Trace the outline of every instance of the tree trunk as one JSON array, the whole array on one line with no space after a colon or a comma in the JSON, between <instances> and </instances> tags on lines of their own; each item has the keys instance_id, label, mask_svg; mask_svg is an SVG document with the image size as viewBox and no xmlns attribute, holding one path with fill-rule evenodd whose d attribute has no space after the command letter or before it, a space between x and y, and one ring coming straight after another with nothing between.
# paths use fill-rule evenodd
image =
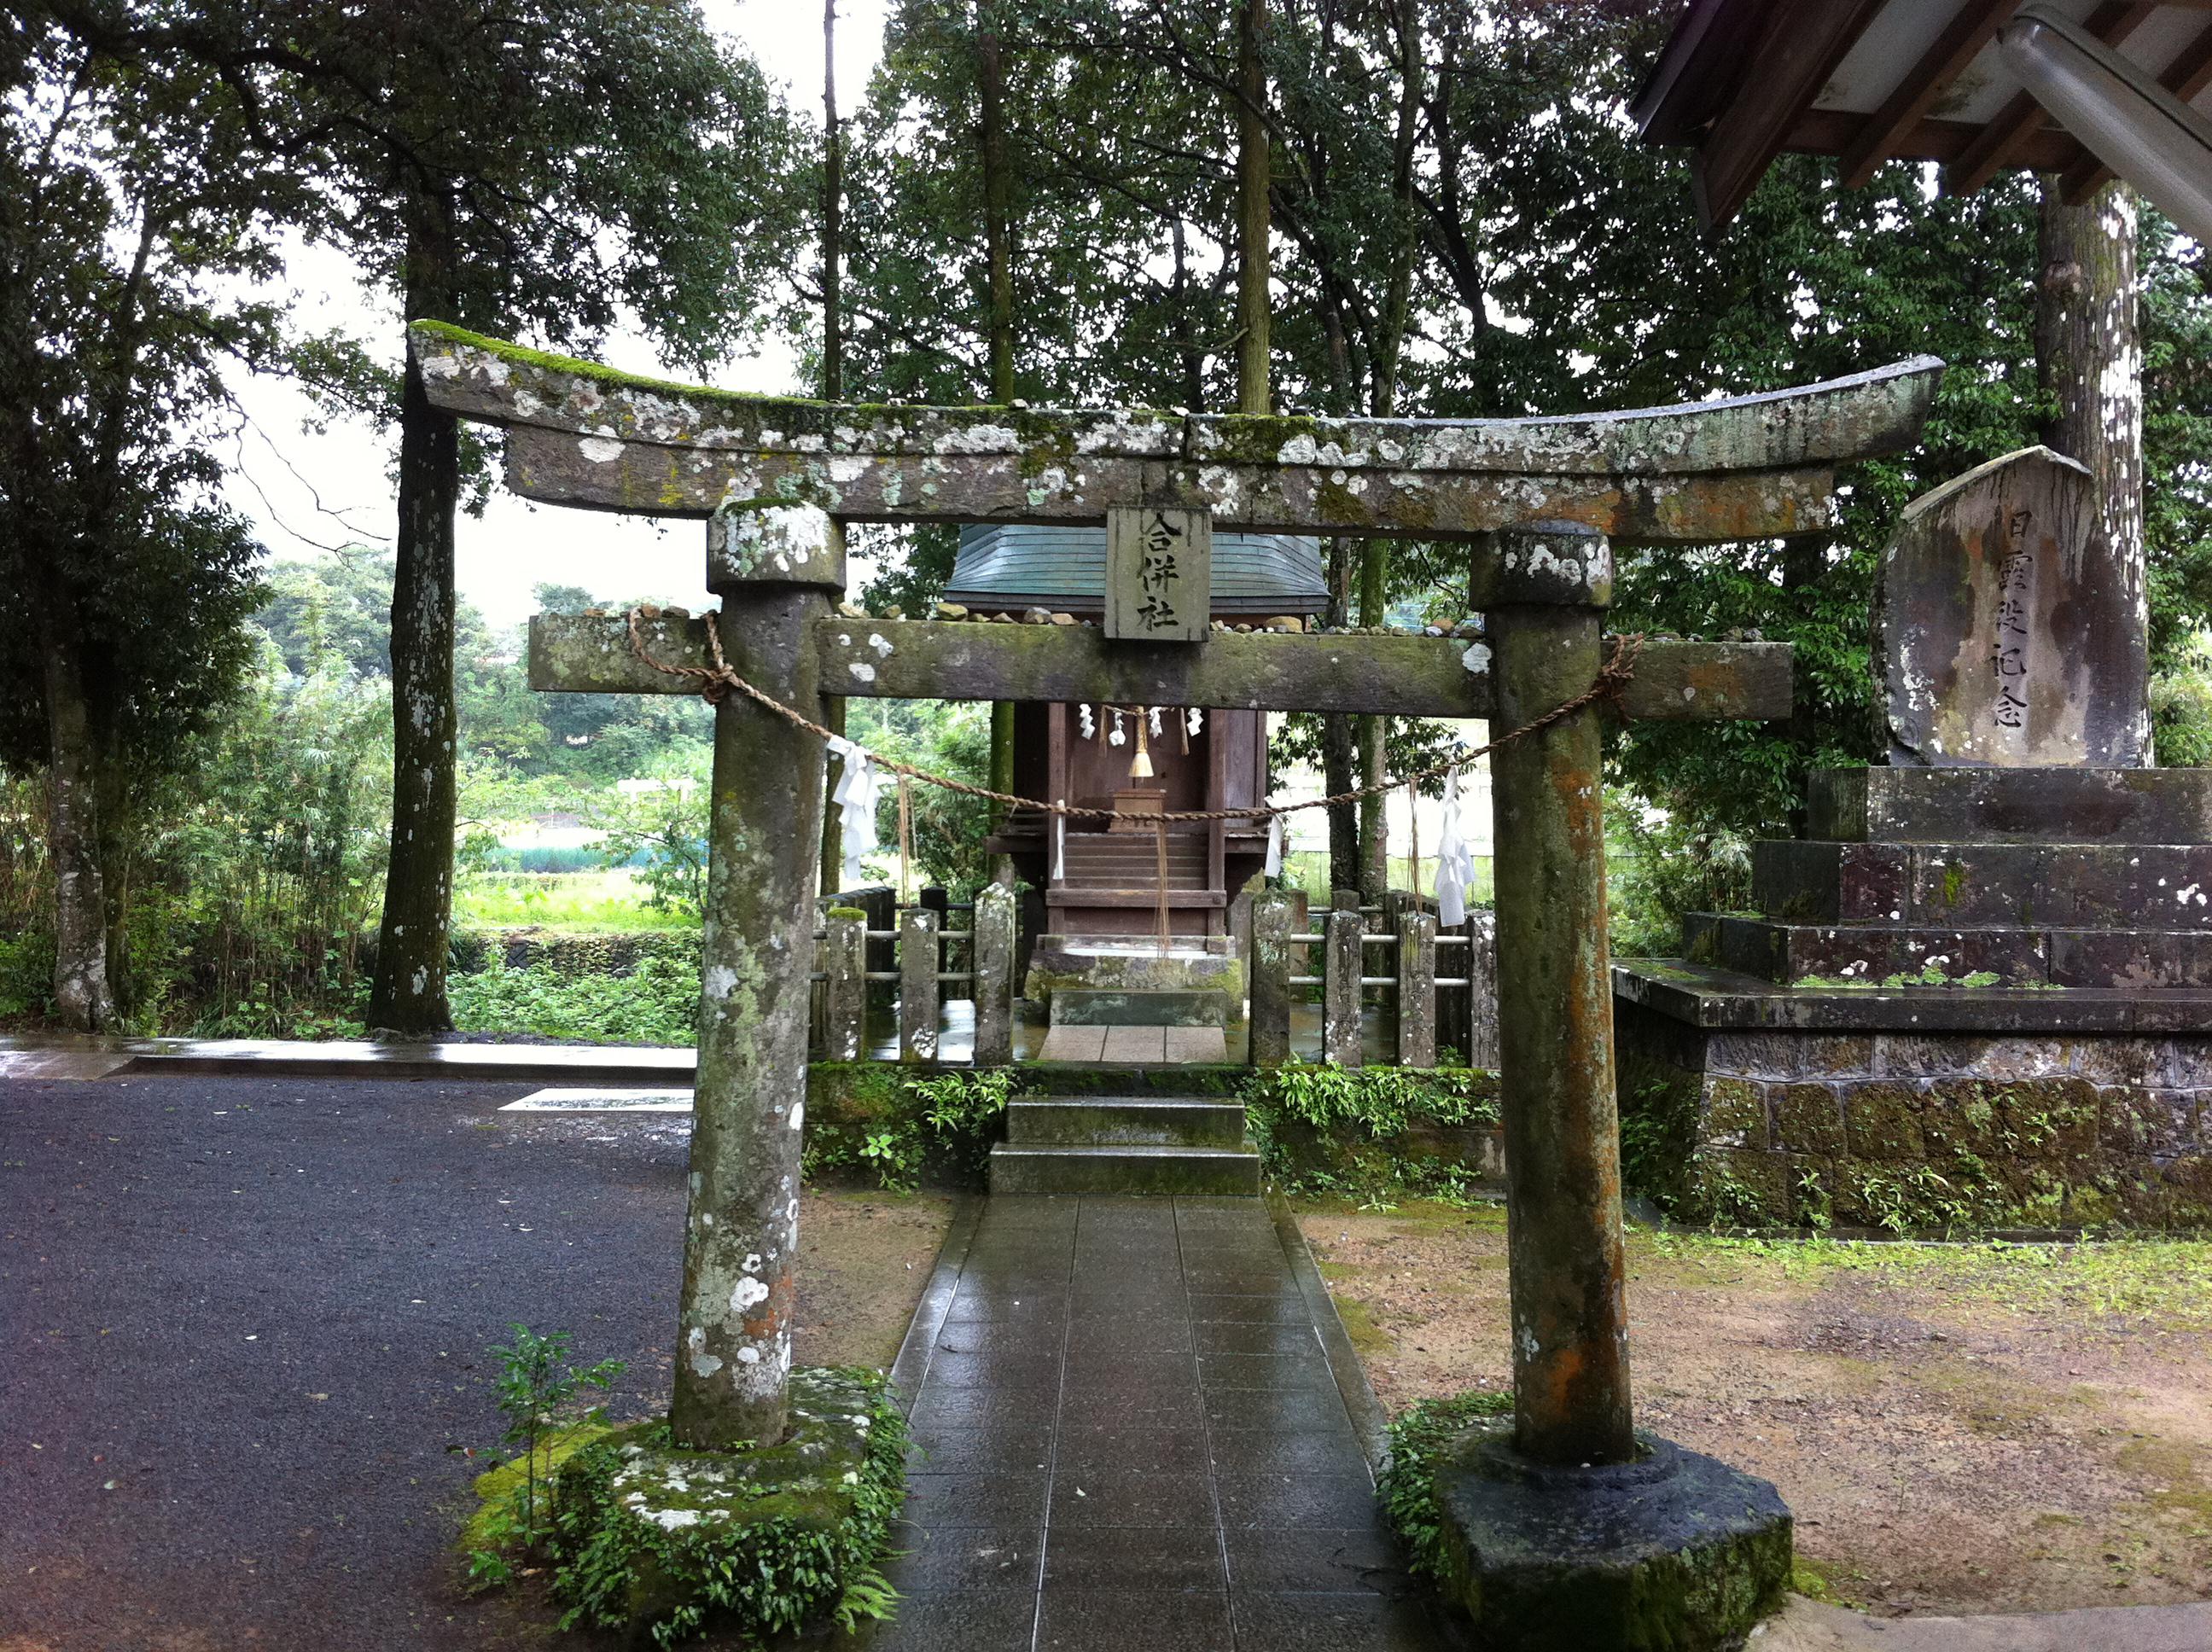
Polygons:
<instances>
[{"instance_id":1,"label":"tree trunk","mask_svg":"<svg viewBox=\"0 0 2212 1652\"><path fill-rule=\"evenodd\" d=\"M452 1025L446 987L457 802L456 768L454 525L459 491L457 421L432 406L411 356L404 370L395 568L391 642L394 716L394 772L392 836L379 947L368 1013L371 1027L415 1035L445 1030ZM435 233L419 230L410 238L407 319L447 317L446 272L450 244Z\"/></svg>"},{"instance_id":2,"label":"tree trunk","mask_svg":"<svg viewBox=\"0 0 2212 1652\"><path fill-rule=\"evenodd\" d=\"M1794 536L1784 540L1783 550L1783 590L1792 598L1788 610L1793 621L1802 623L1811 620L1818 601L1818 592L1826 570L1826 553L1832 542L1832 536L1821 533ZM1801 772L1810 768L1819 748L1819 706L1813 694L1795 695L1787 732L1796 753L1796 764ZM1805 835L1808 828L1802 785L1798 789L1801 800L1790 810L1790 827L1792 835Z\"/></svg>"},{"instance_id":3,"label":"tree trunk","mask_svg":"<svg viewBox=\"0 0 2212 1652\"><path fill-rule=\"evenodd\" d=\"M1331 797L1354 789L1356 768L1355 720L1347 714L1321 714L1324 793ZM1355 805L1346 804L1328 808L1330 890L1358 888L1359 849L1358 814ZM1352 541L1337 537L1328 541L1328 571L1330 598L1324 621L1334 627L1351 623L1352 576Z\"/></svg>"},{"instance_id":4,"label":"tree trunk","mask_svg":"<svg viewBox=\"0 0 2212 1652\"><path fill-rule=\"evenodd\" d=\"M103 740L95 750L98 839L107 979L114 1012L118 1018L131 1015L136 1007L137 994L129 945L129 904L136 867L135 845L137 841L128 758Z\"/></svg>"},{"instance_id":5,"label":"tree trunk","mask_svg":"<svg viewBox=\"0 0 2212 1652\"><path fill-rule=\"evenodd\" d=\"M51 580L37 610L48 728L50 773L49 848L55 871L56 899L54 996L57 1017L68 1028L86 1033L107 1030L117 1012L108 975L106 907L100 858L95 757L83 671L82 639L72 604L57 577Z\"/></svg>"},{"instance_id":6,"label":"tree trunk","mask_svg":"<svg viewBox=\"0 0 2212 1652\"><path fill-rule=\"evenodd\" d=\"M1004 63L992 0L977 0L975 42L979 99L978 143L984 188L988 305L988 400L998 405L1011 404L1017 397L1014 352L1015 301L1012 270L1011 177L1004 121ZM1000 792L1012 791L1015 758L1015 703L998 701L992 707L989 755L990 786ZM1011 881L1011 857L1000 856L994 872L1003 881ZM994 802L989 815L994 828L1003 822L1007 806Z\"/></svg>"},{"instance_id":7,"label":"tree trunk","mask_svg":"<svg viewBox=\"0 0 2212 1652\"><path fill-rule=\"evenodd\" d=\"M2124 183L2112 182L2082 206L2067 205L2058 177L2042 178L2036 337L2039 388L2056 412L2042 435L2046 445L2089 468L2097 488L2099 543L2084 565L2096 576L2118 581L2133 618L2130 636L2106 654L2109 672L2100 691L2116 709L2137 764L2152 762L2148 710L2148 622L2142 501L2142 359L2137 323L2136 212L2135 197Z\"/></svg>"},{"instance_id":8,"label":"tree trunk","mask_svg":"<svg viewBox=\"0 0 2212 1652\"><path fill-rule=\"evenodd\" d=\"M1172 275L1171 291L1173 304L1175 347L1180 364L1183 409L1195 413L1204 404L1204 367L1206 351L1196 334L1193 319L1188 269L1187 231L1184 220L1178 215L1171 222Z\"/></svg>"},{"instance_id":9,"label":"tree trunk","mask_svg":"<svg viewBox=\"0 0 2212 1652\"><path fill-rule=\"evenodd\" d=\"M823 0L823 74L824 156L822 240L823 313L823 394L825 400L842 400L842 235L843 144L835 76L835 21L836 0Z\"/></svg>"},{"instance_id":10,"label":"tree trunk","mask_svg":"<svg viewBox=\"0 0 2212 1652\"><path fill-rule=\"evenodd\" d=\"M980 112L979 144L984 186L988 276L989 399L999 405L1012 402L1017 396L1014 356L1014 295L1012 270L1011 178L1003 112L1005 82L1002 48L992 13L992 0L979 0L975 41Z\"/></svg>"},{"instance_id":11,"label":"tree trunk","mask_svg":"<svg viewBox=\"0 0 2212 1652\"><path fill-rule=\"evenodd\" d=\"M1237 103L1239 267L1239 412L1265 415L1272 410L1269 382L1269 307L1270 163L1264 109L1267 88L1261 46L1267 27L1267 0L1243 0L1237 13Z\"/></svg>"},{"instance_id":12,"label":"tree trunk","mask_svg":"<svg viewBox=\"0 0 2212 1652\"><path fill-rule=\"evenodd\" d=\"M837 0L823 0L823 91L824 141L821 239L823 302L823 399L834 402L842 400L842 140L835 76L835 21ZM837 893L843 880L842 811L824 804L817 881L823 895ZM841 738L846 732L846 705L843 697L823 696L823 726ZM832 755L826 761L826 786L831 793L842 778L842 759ZM832 549L842 565L844 524L831 523Z\"/></svg>"},{"instance_id":13,"label":"tree trunk","mask_svg":"<svg viewBox=\"0 0 2212 1652\"><path fill-rule=\"evenodd\" d=\"M1389 884L1387 799L1378 794L1362 798L1358 809L1358 876L1355 884L1364 904L1379 902ZM1362 626L1378 626L1383 623L1387 542L1372 538L1363 544L1360 555L1358 615ZM1387 718L1369 714L1358 718L1361 786L1371 789L1383 784L1387 762Z\"/></svg>"}]
</instances>

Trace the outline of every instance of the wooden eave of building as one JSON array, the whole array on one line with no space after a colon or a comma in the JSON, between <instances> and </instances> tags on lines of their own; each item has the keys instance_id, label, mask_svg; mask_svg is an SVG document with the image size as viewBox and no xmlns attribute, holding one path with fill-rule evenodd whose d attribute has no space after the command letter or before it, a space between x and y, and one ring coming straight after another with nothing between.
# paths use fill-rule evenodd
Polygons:
<instances>
[{"instance_id":1,"label":"wooden eave of building","mask_svg":"<svg viewBox=\"0 0 2212 1652\"><path fill-rule=\"evenodd\" d=\"M1700 221L1710 229L1731 219L1779 155L1794 152L1838 156L1846 185L1862 186L1886 161L1939 161L1947 193L1972 193L2002 172L2023 167L2063 173L2069 199L2083 199L2112 175L2027 94L1996 47L1997 35L2027 0L1691 0L1630 110L1646 140L1656 144L1694 146L1693 181ZM2058 0L2057 8L2185 102L2212 112L2212 0Z\"/></svg>"}]
</instances>

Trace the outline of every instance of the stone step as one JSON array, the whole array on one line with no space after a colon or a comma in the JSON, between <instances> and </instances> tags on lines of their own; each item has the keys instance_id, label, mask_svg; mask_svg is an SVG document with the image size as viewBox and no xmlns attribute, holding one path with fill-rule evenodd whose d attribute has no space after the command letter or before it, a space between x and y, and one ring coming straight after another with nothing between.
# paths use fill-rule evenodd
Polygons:
<instances>
[{"instance_id":1,"label":"stone step","mask_svg":"<svg viewBox=\"0 0 2212 1652\"><path fill-rule=\"evenodd\" d=\"M1052 1024L1101 1026L1227 1027L1235 1017L1235 1005L1225 990L1194 987L1061 987L1052 995L1051 1015Z\"/></svg>"},{"instance_id":2,"label":"stone step","mask_svg":"<svg viewBox=\"0 0 2212 1652\"><path fill-rule=\"evenodd\" d=\"M1256 1150L1158 1145L1020 1145L1004 1142L993 1147L990 1160L990 1189L994 1194L1054 1193L1259 1194L1261 1186L1261 1160Z\"/></svg>"},{"instance_id":3,"label":"stone step","mask_svg":"<svg viewBox=\"0 0 2212 1652\"><path fill-rule=\"evenodd\" d=\"M1012 1145L1162 1145L1242 1148L1244 1145L1245 1115L1241 1103L1202 1099L1112 1097L1091 1100L1017 1100L1008 1103L1007 1140Z\"/></svg>"},{"instance_id":4,"label":"stone step","mask_svg":"<svg viewBox=\"0 0 2212 1652\"><path fill-rule=\"evenodd\" d=\"M2169 845L2212 843L2212 768L1934 768L1897 766L1814 771L1808 780L1809 838L1861 841L1996 841Z\"/></svg>"},{"instance_id":5,"label":"stone step","mask_svg":"<svg viewBox=\"0 0 2212 1652\"><path fill-rule=\"evenodd\" d=\"M1753 845L1753 903L1767 917L1796 922L1903 922L1907 924L2132 929L2212 930L2212 844L2002 843L1773 841Z\"/></svg>"},{"instance_id":6,"label":"stone step","mask_svg":"<svg viewBox=\"0 0 2212 1652\"><path fill-rule=\"evenodd\" d=\"M1881 985L1899 977L1917 979L1936 969L1947 984L1987 974L1997 978L1988 985L2014 987L2193 988L2212 987L2212 931L2107 930L2032 926L1940 926L1917 925L1804 925L1729 914L1691 914L1683 921L1687 960L1781 984Z\"/></svg>"}]
</instances>

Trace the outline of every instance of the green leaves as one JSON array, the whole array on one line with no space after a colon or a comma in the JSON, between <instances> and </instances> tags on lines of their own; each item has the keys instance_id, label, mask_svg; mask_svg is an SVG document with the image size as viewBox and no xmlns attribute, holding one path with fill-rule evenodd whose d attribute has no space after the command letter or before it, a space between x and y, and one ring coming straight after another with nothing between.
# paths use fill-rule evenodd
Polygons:
<instances>
[{"instance_id":1,"label":"green leaves","mask_svg":"<svg viewBox=\"0 0 2212 1652\"><path fill-rule=\"evenodd\" d=\"M526 1555L550 1534L550 1511L541 1489L552 1467L548 1449L556 1430L599 1423L604 1414L594 1409L574 1417L576 1397L586 1388L606 1389L626 1368L626 1362L611 1358L581 1369L566 1364L571 1339L567 1333L538 1333L525 1324L514 1323L512 1342L489 1350L501 1362L494 1394L507 1424L501 1442L520 1448L521 1481L503 1508L472 1525L471 1536L493 1539L493 1546L473 1548L468 1559L471 1581L482 1588L508 1581L511 1555Z\"/></svg>"},{"instance_id":2,"label":"green leaves","mask_svg":"<svg viewBox=\"0 0 2212 1652\"><path fill-rule=\"evenodd\" d=\"M1389 1463L1377 1482L1376 1493L1387 1519L1406 1544L1412 1570L1433 1576L1438 1575L1443 1556L1442 1527L1435 1500L1435 1475L1455 1446L1474 1428L1512 1416L1514 1400L1509 1391L1474 1390L1455 1396L1419 1400L1389 1425Z\"/></svg>"}]
</instances>

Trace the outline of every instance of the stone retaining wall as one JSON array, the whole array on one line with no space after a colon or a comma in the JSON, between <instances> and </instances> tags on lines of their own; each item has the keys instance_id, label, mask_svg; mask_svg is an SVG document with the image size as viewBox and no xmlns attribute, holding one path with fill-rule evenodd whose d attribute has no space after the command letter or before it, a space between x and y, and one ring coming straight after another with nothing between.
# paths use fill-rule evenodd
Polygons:
<instances>
[{"instance_id":1,"label":"stone retaining wall","mask_svg":"<svg viewBox=\"0 0 2212 1652\"><path fill-rule=\"evenodd\" d=\"M1698 1029L1633 1004L1617 1001L1625 1169L1632 1183L1684 1218L1753 1225L2075 1227L2113 1223L2170 1228L2212 1227L2212 1036L1987 1036L1948 1032L1840 1034Z\"/></svg>"}]
</instances>

